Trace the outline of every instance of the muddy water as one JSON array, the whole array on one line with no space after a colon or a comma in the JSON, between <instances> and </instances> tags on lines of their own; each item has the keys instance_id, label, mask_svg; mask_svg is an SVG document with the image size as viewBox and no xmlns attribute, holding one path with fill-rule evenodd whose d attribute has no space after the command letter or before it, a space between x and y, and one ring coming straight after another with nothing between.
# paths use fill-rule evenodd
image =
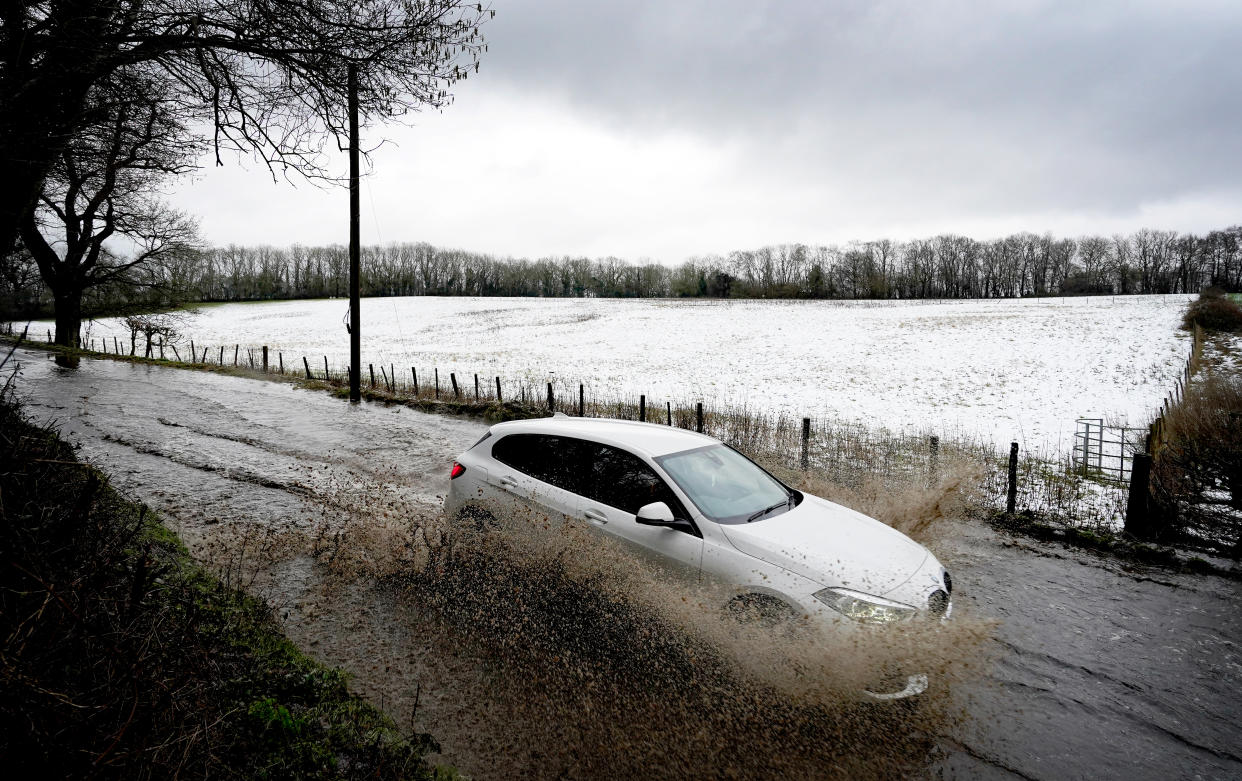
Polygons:
<instances>
[{"instance_id":1,"label":"muddy water","mask_svg":"<svg viewBox=\"0 0 1242 781\"><path fill-rule=\"evenodd\" d=\"M1242 621L1238 582L1127 567L1078 552L1031 546L970 523L945 524L932 546L954 572L956 610L962 622L997 620L983 647L962 645L961 668L930 704L889 710L792 702L767 690L724 681L697 650L670 649L670 669L655 687L629 686L626 652L606 652L601 660L550 660L533 637L534 653L497 645L497 635L425 604L417 591L358 579L324 588L324 567L303 556L266 550L268 562L253 584L270 601L288 632L323 660L350 669L358 688L402 722L433 733L443 743L443 759L475 777L669 775L932 776L993 778L1242 778ZM446 487L448 461L481 434L484 425L473 421L365 404L357 407L285 385L109 362L85 361L75 370L59 369L40 353L21 353L21 389L30 413L57 423L83 456L109 471L117 485L161 510L202 557L216 556L231 546L258 560L264 547L279 548L279 540L252 538L246 528L314 530L344 513L341 505L377 496L374 507L363 508L382 527L386 513L432 512Z\"/></svg>"}]
</instances>

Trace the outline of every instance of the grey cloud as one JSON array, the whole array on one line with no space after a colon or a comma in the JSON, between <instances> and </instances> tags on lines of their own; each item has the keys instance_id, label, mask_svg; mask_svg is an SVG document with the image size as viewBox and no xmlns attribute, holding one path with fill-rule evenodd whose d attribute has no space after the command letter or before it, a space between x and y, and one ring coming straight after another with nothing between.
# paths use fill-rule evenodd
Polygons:
<instances>
[{"instance_id":1,"label":"grey cloud","mask_svg":"<svg viewBox=\"0 0 1242 781\"><path fill-rule=\"evenodd\" d=\"M746 144L758 169L840 182L865 197L915 198L939 192L958 207L982 211L1086 208L1121 213L1147 201L1239 186L1242 73L1237 52L1242 6L1232 3L1130 3L1028 2L991 4L959 2L698 2L531 1L499 4L487 33L492 45L479 80L522 94L555 95L615 128L641 135L676 130Z\"/></svg>"}]
</instances>

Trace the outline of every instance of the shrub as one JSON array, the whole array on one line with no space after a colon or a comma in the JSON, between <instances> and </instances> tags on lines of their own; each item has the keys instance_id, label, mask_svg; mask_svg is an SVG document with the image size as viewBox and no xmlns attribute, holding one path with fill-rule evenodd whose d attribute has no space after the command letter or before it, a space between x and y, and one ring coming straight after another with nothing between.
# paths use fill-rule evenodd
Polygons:
<instances>
[{"instance_id":1,"label":"shrub","mask_svg":"<svg viewBox=\"0 0 1242 781\"><path fill-rule=\"evenodd\" d=\"M0 755L11 778L332 778L431 778L435 771L421 757L436 748L428 735L404 736L387 716L349 693L343 673L316 664L282 636L265 604L227 588L193 564L177 539L142 507L120 498L101 473L77 461L72 450L52 430L27 423L4 389L0 389L0 646Z\"/></svg>"},{"instance_id":2,"label":"shrub","mask_svg":"<svg viewBox=\"0 0 1242 781\"><path fill-rule=\"evenodd\" d=\"M1190 304L1183 318L1183 328L1190 329L1196 324L1205 329L1230 332L1242 332L1242 306L1231 299L1222 295L1210 295L1206 289L1198 299Z\"/></svg>"},{"instance_id":3,"label":"shrub","mask_svg":"<svg viewBox=\"0 0 1242 781\"><path fill-rule=\"evenodd\" d=\"M1203 381L1192 384L1183 402L1172 408L1166 417L1165 443L1155 456L1153 467L1153 492L1156 500L1175 527L1217 547L1228 546L1231 539L1236 549L1242 535L1242 378L1219 374L1207 374Z\"/></svg>"}]
</instances>

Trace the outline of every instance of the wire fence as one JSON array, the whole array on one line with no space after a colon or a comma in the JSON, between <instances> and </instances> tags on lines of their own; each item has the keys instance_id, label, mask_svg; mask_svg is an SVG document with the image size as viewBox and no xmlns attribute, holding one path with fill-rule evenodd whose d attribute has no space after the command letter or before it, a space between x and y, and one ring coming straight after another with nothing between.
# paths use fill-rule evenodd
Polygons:
<instances>
[{"instance_id":1,"label":"wire fence","mask_svg":"<svg viewBox=\"0 0 1242 781\"><path fill-rule=\"evenodd\" d=\"M977 476L972 487L980 507L989 512L1014 511L1078 527L1119 528L1125 517L1125 487L1133 447L1127 444L1135 429L1125 429L1121 435L1108 434L1100 418L1081 423L1073 455L1060 461L1022 452L1011 466L1011 457L992 442L924 427L896 431L822 415L805 417L738 404L704 402L687 398L655 398L593 387L561 377L551 380L441 371L439 367L400 366L381 362L360 367L362 391L369 398L400 403L429 403L503 418L563 413L571 415L618 418L670 425L706 433L767 464L814 473L839 485L854 487L877 481L889 485L932 485L944 470L966 464ZM85 337L81 353L207 368L220 368L319 383L338 392L349 387L349 366L332 365L328 356L290 355L263 345L203 345L190 338L178 341L101 339Z\"/></svg>"}]
</instances>

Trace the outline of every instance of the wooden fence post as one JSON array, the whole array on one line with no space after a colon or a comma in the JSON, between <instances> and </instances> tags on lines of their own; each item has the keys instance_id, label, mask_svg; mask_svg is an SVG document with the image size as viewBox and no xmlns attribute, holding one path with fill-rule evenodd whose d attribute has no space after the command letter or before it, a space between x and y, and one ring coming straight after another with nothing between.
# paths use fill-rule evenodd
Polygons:
<instances>
[{"instance_id":1,"label":"wooden fence post","mask_svg":"<svg viewBox=\"0 0 1242 781\"><path fill-rule=\"evenodd\" d=\"M1147 453L1135 453L1133 457L1125 524L1125 532L1141 540L1151 540L1157 536L1151 510L1150 493L1150 478L1152 462L1152 456Z\"/></svg>"},{"instance_id":2,"label":"wooden fence post","mask_svg":"<svg viewBox=\"0 0 1242 781\"><path fill-rule=\"evenodd\" d=\"M673 424L671 409L671 401L666 401L667 421L667 425L671 427Z\"/></svg>"},{"instance_id":3,"label":"wooden fence post","mask_svg":"<svg viewBox=\"0 0 1242 781\"><path fill-rule=\"evenodd\" d=\"M268 373L269 365L269 349L267 345L262 345L262 370L264 373Z\"/></svg>"},{"instance_id":4,"label":"wooden fence post","mask_svg":"<svg viewBox=\"0 0 1242 781\"><path fill-rule=\"evenodd\" d=\"M811 425L811 421L809 417L802 418L801 441L800 464L802 471L807 471L809 468L809 445Z\"/></svg>"},{"instance_id":5,"label":"wooden fence post","mask_svg":"<svg viewBox=\"0 0 1242 781\"><path fill-rule=\"evenodd\" d=\"M1008 481L1006 507L1008 514L1013 514L1016 509L1017 483L1018 447L1018 442L1012 442L1010 450L1008 468Z\"/></svg>"},{"instance_id":6,"label":"wooden fence post","mask_svg":"<svg viewBox=\"0 0 1242 781\"><path fill-rule=\"evenodd\" d=\"M193 363L195 358L197 354L195 344L193 339L191 339L191 363ZM105 341L106 343L106 338Z\"/></svg>"},{"instance_id":7,"label":"wooden fence post","mask_svg":"<svg viewBox=\"0 0 1242 781\"><path fill-rule=\"evenodd\" d=\"M414 394L417 399L419 392L419 388L417 376L416 368L412 366L411 369L413 385L414 385Z\"/></svg>"},{"instance_id":8,"label":"wooden fence post","mask_svg":"<svg viewBox=\"0 0 1242 781\"><path fill-rule=\"evenodd\" d=\"M324 357L325 377L325 382L330 382L330 376L328 360L326 355L322 357Z\"/></svg>"},{"instance_id":9,"label":"wooden fence post","mask_svg":"<svg viewBox=\"0 0 1242 781\"><path fill-rule=\"evenodd\" d=\"M255 364L253 352L252 348L248 348L248 361L251 369L255 369Z\"/></svg>"},{"instance_id":10,"label":"wooden fence post","mask_svg":"<svg viewBox=\"0 0 1242 781\"><path fill-rule=\"evenodd\" d=\"M646 399L645 394L640 394L639 409L639 422L646 422Z\"/></svg>"},{"instance_id":11,"label":"wooden fence post","mask_svg":"<svg viewBox=\"0 0 1242 781\"><path fill-rule=\"evenodd\" d=\"M477 402L480 398L480 392L479 377L476 372L474 375L474 393L475 399Z\"/></svg>"},{"instance_id":12,"label":"wooden fence post","mask_svg":"<svg viewBox=\"0 0 1242 781\"><path fill-rule=\"evenodd\" d=\"M278 351L278 357L279 371L281 375L284 375L283 360L283 353Z\"/></svg>"},{"instance_id":13,"label":"wooden fence post","mask_svg":"<svg viewBox=\"0 0 1242 781\"><path fill-rule=\"evenodd\" d=\"M303 356L304 365L306 376L308 380L312 379L312 376L307 357Z\"/></svg>"},{"instance_id":14,"label":"wooden fence post","mask_svg":"<svg viewBox=\"0 0 1242 781\"><path fill-rule=\"evenodd\" d=\"M120 355L119 344L116 336L113 336L114 346L114 353ZM25 329L23 332L23 341L25 338Z\"/></svg>"},{"instance_id":15,"label":"wooden fence post","mask_svg":"<svg viewBox=\"0 0 1242 781\"><path fill-rule=\"evenodd\" d=\"M929 483L934 484L938 475L939 437L932 434L929 439Z\"/></svg>"},{"instance_id":16,"label":"wooden fence post","mask_svg":"<svg viewBox=\"0 0 1242 781\"><path fill-rule=\"evenodd\" d=\"M434 371L435 397L437 400L439 397L439 388L438 367L434 367L433 371Z\"/></svg>"},{"instance_id":17,"label":"wooden fence post","mask_svg":"<svg viewBox=\"0 0 1242 781\"><path fill-rule=\"evenodd\" d=\"M502 401L501 388L501 382L499 376L496 376L495 380L496 390L496 399L498 402Z\"/></svg>"},{"instance_id":18,"label":"wooden fence post","mask_svg":"<svg viewBox=\"0 0 1242 781\"><path fill-rule=\"evenodd\" d=\"M584 384L580 383L579 388L579 394L578 413L579 417L585 417L585 407Z\"/></svg>"},{"instance_id":19,"label":"wooden fence post","mask_svg":"<svg viewBox=\"0 0 1242 781\"><path fill-rule=\"evenodd\" d=\"M235 343L235 350L233 366L237 366L238 362L239 350L239 345Z\"/></svg>"},{"instance_id":20,"label":"wooden fence post","mask_svg":"<svg viewBox=\"0 0 1242 781\"><path fill-rule=\"evenodd\" d=\"M552 382L547 382L547 405L550 413L554 413L555 411Z\"/></svg>"},{"instance_id":21,"label":"wooden fence post","mask_svg":"<svg viewBox=\"0 0 1242 781\"><path fill-rule=\"evenodd\" d=\"M182 362L181 361L177 349L174 344L169 344L174 353L174 355L178 363ZM92 342L93 344L93 339Z\"/></svg>"},{"instance_id":22,"label":"wooden fence post","mask_svg":"<svg viewBox=\"0 0 1242 781\"><path fill-rule=\"evenodd\" d=\"M220 366L224 366L223 361L224 349L225 349L223 345L221 345L219 351L219 359L218 361Z\"/></svg>"},{"instance_id":23,"label":"wooden fence post","mask_svg":"<svg viewBox=\"0 0 1242 781\"><path fill-rule=\"evenodd\" d=\"M389 387L390 392L395 393L396 374L394 364L390 363L388 375Z\"/></svg>"},{"instance_id":24,"label":"wooden fence post","mask_svg":"<svg viewBox=\"0 0 1242 781\"><path fill-rule=\"evenodd\" d=\"M696 431L699 433L703 433L704 429L703 414L703 406L702 402L696 402Z\"/></svg>"},{"instance_id":25,"label":"wooden fence post","mask_svg":"<svg viewBox=\"0 0 1242 781\"><path fill-rule=\"evenodd\" d=\"M376 384L374 375L374 371L373 364L368 364L370 377L370 387L374 390Z\"/></svg>"},{"instance_id":26,"label":"wooden fence post","mask_svg":"<svg viewBox=\"0 0 1242 781\"><path fill-rule=\"evenodd\" d=\"M460 397L459 387L455 376L455 372L450 372L450 379L455 399L459 399Z\"/></svg>"}]
</instances>

